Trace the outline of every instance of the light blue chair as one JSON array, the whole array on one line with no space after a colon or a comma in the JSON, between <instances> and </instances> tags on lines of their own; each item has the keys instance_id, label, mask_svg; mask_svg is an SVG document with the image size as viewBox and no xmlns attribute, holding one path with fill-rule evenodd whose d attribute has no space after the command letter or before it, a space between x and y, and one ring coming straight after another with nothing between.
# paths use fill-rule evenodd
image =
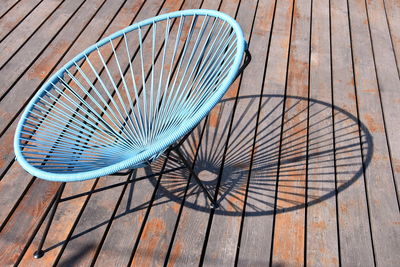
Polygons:
<instances>
[{"instance_id":1,"label":"light blue chair","mask_svg":"<svg viewBox=\"0 0 400 267\"><path fill-rule=\"evenodd\" d=\"M122 170L138 168L149 164L163 154L175 153L189 170L216 209L217 203L193 171L193 166L184 156L179 147L194 128L216 105L239 74L249 62L250 58L241 28L235 20L223 13L211 10L185 10L162 15L139 22L113 34L88 48L70 61L50 78L31 100L23 114L15 134L14 147L17 160L23 168L33 175L46 180L63 182L51 206L50 219L34 257L39 258L44 254L42 247L58 204L64 200L61 196L66 182L86 180L117 173ZM242 66L243 55L246 51L246 57Z\"/></svg>"}]
</instances>

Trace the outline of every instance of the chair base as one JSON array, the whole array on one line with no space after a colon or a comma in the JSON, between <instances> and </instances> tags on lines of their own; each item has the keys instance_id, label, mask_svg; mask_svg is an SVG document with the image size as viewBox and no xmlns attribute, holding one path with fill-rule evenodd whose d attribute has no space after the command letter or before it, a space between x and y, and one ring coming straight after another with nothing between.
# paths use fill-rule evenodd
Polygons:
<instances>
[{"instance_id":1,"label":"chair base","mask_svg":"<svg viewBox=\"0 0 400 267\"><path fill-rule=\"evenodd\" d=\"M44 251L42 250L37 250L33 255L35 259L39 259L39 258L43 257L44 253Z\"/></svg>"},{"instance_id":2,"label":"chair base","mask_svg":"<svg viewBox=\"0 0 400 267\"><path fill-rule=\"evenodd\" d=\"M139 179L134 179L128 181L109 186L105 188L96 189L85 193L70 197L66 198L61 198L62 193L65 187L65 182L62 183L59 189L56 194L55 198L50 205L51 210L49 218L45 229L37 249L33 256L36 259L43 257L46 252L42 249L49 230L59 203L76 198L105 190L110 188L119 186L134 182ZM201 181L193 169L193 163L190 163L183 155L179 147L182 142L170 148L170 151L174 151L179 158L179 162L183 163L183 164L189 171L197 183L202 189L206 195L210 202L210 208L215 209L219 207L218 203L213 198L210 193ZM132 171L127 171L129 172L119 173L120 174L128 174ZM158 173L154 176L163 174L168 172L161 172L163 173Z\"/></svg>"},{"instance_id":3,"label":"chair base","mask_svg":"<svg viewBox=\"0 0 400 267\"><path fill-rule=\"evenodd\" d=\"M189 171L197 183L202 189L210 201L210 207L213 209L217 208L220 206L218 204L204 185L193 169L193 164L190 164L183 155L179 148L179 146L175 146L177 147L172 148L172 152L173 150L178 156L182 162Z\"/></svg>"}]
</instances>

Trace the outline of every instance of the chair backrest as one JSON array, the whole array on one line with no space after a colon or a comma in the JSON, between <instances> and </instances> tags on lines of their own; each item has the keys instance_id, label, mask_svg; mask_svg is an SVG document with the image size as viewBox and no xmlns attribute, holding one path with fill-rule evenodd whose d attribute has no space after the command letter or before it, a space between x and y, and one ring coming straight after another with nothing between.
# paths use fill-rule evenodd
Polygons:
<instances>
[{"instance_id":1,"label":"chair backrest","mask_svg":"<svg viewBox=\"0 0 400 267\"><path fill-rule=\"evenodd\" d=\"M15 150L18 160L27 170L41 178L56 180L67 175L74 180L81 180L101 176L139 163L156 156L198 124L222 97L235 78L240 66L245 47L243 34L238 24L230 17L220 12L209 10L185 10L171 13L152 18L130 26L102 40L76 56L46 82L28 106L19 124L15 138ZM86 177L82 172L89 172Z\"/></svg>"}]
</instances>

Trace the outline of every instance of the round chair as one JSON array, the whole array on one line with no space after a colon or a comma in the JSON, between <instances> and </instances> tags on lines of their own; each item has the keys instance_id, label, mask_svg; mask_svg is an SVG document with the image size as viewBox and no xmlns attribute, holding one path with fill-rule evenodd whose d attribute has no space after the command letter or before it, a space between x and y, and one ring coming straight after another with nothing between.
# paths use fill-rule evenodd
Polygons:
<instances>
[{"instance_id":1,"label":"round chair","mask_svg":"<svg viewBox=\"0 0 400 267\"><path fill-rule=\"evenodd\" d=\"M236 78L249 62L250 58L241 28L235 20L223 13L211 10L184 10L154 17L132 25L109 36L89 47L66 64L47 81L28 104L20 120L15 134L14 147L17 160L25 170L35 176L46 180L63 182L52 204L49 223L50 225L66 182L87 180L116 173L122 170L138 168L149 164L163 154L173 150L191 173L216 208L216 202L193 171L193 167L185 158L179 147L191 131L212 109L220 100ZM43 256L42 247L48 228L44 234L35 257ZM246 58L242 66L243 55L246 51Z\"/></svg>"}]
</instances>

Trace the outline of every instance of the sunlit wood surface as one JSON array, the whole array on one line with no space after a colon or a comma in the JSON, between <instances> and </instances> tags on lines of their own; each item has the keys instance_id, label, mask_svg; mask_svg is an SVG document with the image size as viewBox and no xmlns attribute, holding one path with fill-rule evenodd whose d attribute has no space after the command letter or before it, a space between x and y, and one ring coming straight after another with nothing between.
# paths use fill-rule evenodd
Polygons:
<instances>
[{"instance_id":1,"label":"sunlit wood surface","mask_svg":"<svg viewBox=\"0 0 400 267\"><path fill-rule=\"evenodd\" d=\"M400 179L400 2L396 0L188 0L2 0L0 6L0 266L91 266L175 266L268 266L400 266L400 224L399 201ZM172 10L203 8L223 11L236 19L242 27L252 55L251 63L205 120L197 127L184 145L184 151L195 161L195 169L208 188L218 195L219 209L210 210L206 197L184 169L159 176L139 180L128 186L117 187L60 204L44 247L46 254L40 259L34 259L33 255L45 226L46 219L35 236L35 231L60 184L37 179L26 173L14 159L13 136L23 108L47 78L75 55L102 38L135 22ZM149 167L138 170L131 175L105 177L95 180L67 184L63 198L127 180L178 167L177 163L162 158Z\"/></svg>"}]
</instances>

